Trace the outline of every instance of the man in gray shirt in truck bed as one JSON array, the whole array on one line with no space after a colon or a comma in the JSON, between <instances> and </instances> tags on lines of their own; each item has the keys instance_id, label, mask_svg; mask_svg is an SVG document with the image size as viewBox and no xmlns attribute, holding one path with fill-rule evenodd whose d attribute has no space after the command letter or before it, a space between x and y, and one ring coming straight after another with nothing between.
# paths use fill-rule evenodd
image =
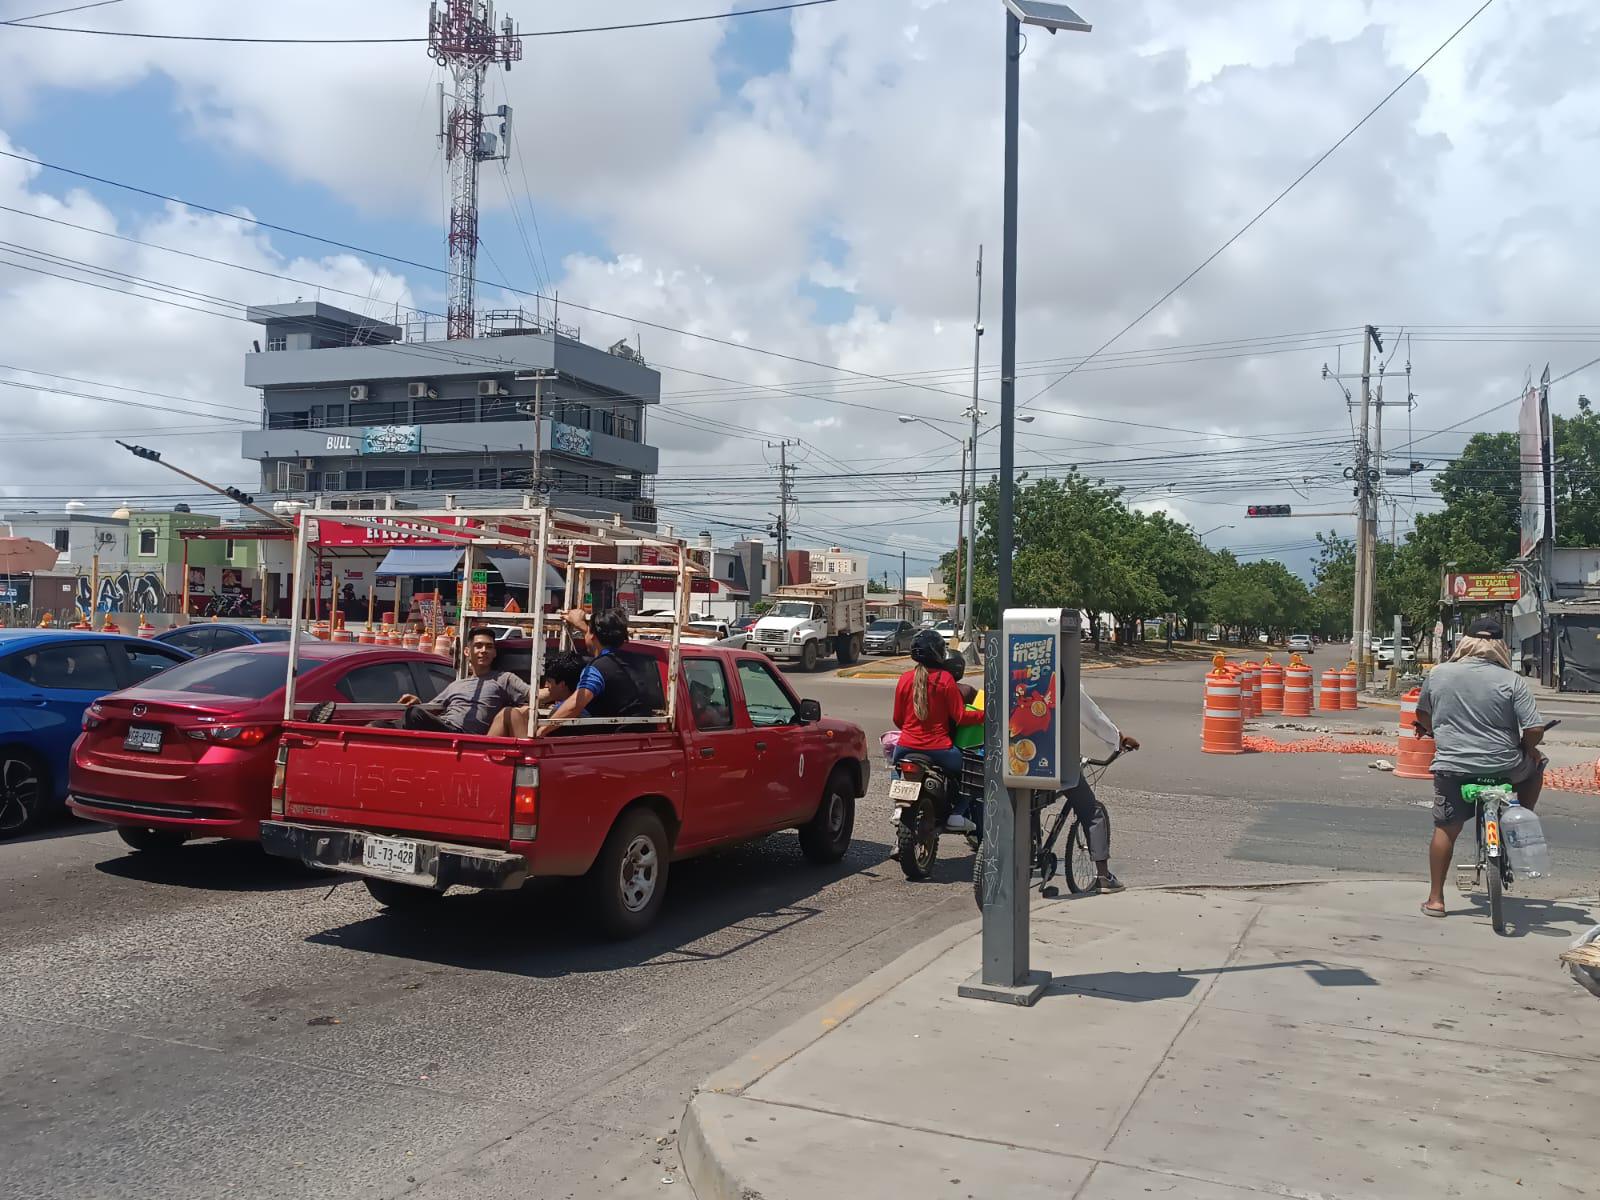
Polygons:
<instances>
[{"instance_id":1,"label":"man in gray shirt in truck bed","mask_svg":"<svg viewBox=\"0 0 1600 1200\"><path fill-rule=\"evenodd\" d=\"M529 703L531 693L528 683L509 672L496 673L493 669L497 647L493 631L477 627L468 634L466 657L471 674L443 688L432 701L425 704L415 694L400 696L399 703L406 706L401 723L404 729L486 735L494 719L503 709Z\"/></svg>"}]
</instances>

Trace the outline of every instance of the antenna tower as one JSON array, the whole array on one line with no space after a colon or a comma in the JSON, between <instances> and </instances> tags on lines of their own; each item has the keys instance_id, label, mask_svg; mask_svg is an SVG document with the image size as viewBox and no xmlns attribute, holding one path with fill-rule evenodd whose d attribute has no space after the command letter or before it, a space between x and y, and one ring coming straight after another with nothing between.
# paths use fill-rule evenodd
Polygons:
<instances>
[{"instance_id":1,"label":"antenna tower","mask_svg":"<svg viewBox=\"0 0 1600 1200\"><path fill-rule=\"evenodd\" d=\"M475 292L478 239L478 180L480 163L508 158L512 114L509 105L500 105L493 115L500 119L499 134L484 131L486 116L482 108L487 69L497 61L507 69L522 56L522 45L509 16L502 21L496 33L493 5L489 0L434 0L429 9L429 55L451 74L450 92L440 84L440 138L444 147L451 192L450 228L448 237L450 282L447 315L447 335L450 339L473 338L475 331Z\"/></svg>"}]
</instances>

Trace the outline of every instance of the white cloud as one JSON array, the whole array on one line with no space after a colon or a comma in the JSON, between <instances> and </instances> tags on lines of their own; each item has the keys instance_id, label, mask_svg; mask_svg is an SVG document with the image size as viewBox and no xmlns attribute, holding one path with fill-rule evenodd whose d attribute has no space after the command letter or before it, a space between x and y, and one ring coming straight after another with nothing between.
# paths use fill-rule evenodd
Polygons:
<instances>
[{"instance_id":1,"label":"white cloud","mask_svg":"<svg viewBox=\"0 0 1600 1200\"><path fill-rule=\"evenodd\" d=\"M716 54L727 31L717 25L536 42L510 77L522 153L539 197L593 221L614 253L564 256L561 295L623 316L564 311L598 344L634 336L664 372L668 402L651 427L664 452L663 504L759 526L776 502L767 441L803 437L802 514L808 528L854 528L870 544L953 535L953 513L933 503L958 458L955 443L896 414L956 422L969 401L973 251L986 244L983 406L997 419L1002 34L998 6L949 0L875 0L798 12L786 67L719 97ZM1556 0L1534 15L1496 5L1277 208L1104 358L1041 397L1019 439L1025 464L1069 464L1124 481L1142 502L1206 527L1228 522L1252 499L1334 510L1346 504L1348 416L1318 370L1337 338L1308 339L1293 353L1246 356L1235 346L1159 366L1111 370L1125 351L1312 330L1345 330L1344 369L1353 369L1361 324L1572 324L1596 321L1585 270L1600 248L1590 212L1600 13L1580 0ZM1093 35L1029 38L1022 81L1019 397L1025 399L1158 298L1365 113L1472 10L1457 0L1423 0L1387 11L1360 0L1273 4L1133 0L1091 12ZM0 40L0 102L16 113L42 87L109 90L159 71L171 77L195 134L362 204L430 214L440 209L431 76L418 47L296 52L105 43L21 32ZM0 310L45 367L253 405L237 381L246 329L33 278L0 300ZM1420 340L1412 344L1419 430L1442 427L1512 395L1529 363L1571 365L1589 356L1582 345ZM293 3L242 13L176 0L162 7L162 27L262 33L309 27L331 36L420 29L423 6L353 4L298 21ZM286 264L260 234L169 212L154 233L208 244L216 255L367 291L370 267L348 259ZM86 234L47 244L28 222L5 221L6 237L224 295L260 294L200 263L148 258ZM1324 519L1241 528L1221 540L1263 546L1305 540ZM100 447L72 441L38 473L96 478ZM39 184L0 164L0 203L40 206ZM126 230L125 220L79 195L61 201L76 221ZM538 25L592 22L591 6L569 0L540 10ZM899 387L793 360L811 360L871 376L918 372L914 386ZM848 292L850 311L817 310L813 286ZM673 0L648 16L707 11L705 0ZM385 276L375 294L391 302L407 281ZM133 6L95 19L145 24ZM234 449L213 441L220 470ZM792 361L738 347L781 348Z\"/></svg>"}]
</instances>

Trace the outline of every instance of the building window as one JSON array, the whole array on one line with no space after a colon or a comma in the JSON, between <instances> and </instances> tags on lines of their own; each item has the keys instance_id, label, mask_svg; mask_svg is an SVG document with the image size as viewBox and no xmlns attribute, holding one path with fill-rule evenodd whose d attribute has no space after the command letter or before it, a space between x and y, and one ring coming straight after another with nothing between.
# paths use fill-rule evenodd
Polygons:
<instances>
[{"instance_id":1,"label":"building window","mask_svg":"<svg viewBox=\"0 0 1600 1200\"><path fill-rule=\"evenodd\" d=\"M153 529L141 529L138 534L138 552L140 556L150 557L157 555L157 531Z\"/></svg>"},{"instance_id":2,"label":"building window","mask_svg":"<svg viewBox=\"0 0 1600 1200\"><path fill-rule=\"evenodd\" d=\"M500 487L500 468L480 468L477 473L478 477L478 489L494 490Z\"/></svg>"},{"instance_id":3,"label":"building window","mask_svg":"<svg viewBox=\"0 0 1600 1200\"><path fill-rule=\"evenodd\" d=\"M464 423L473 421L475 417L474 409L476 402L474 398L443 398L445 399L421 400L416 402L413 423L422 424Z\"/></svg>"},{"instance_id":4,"label":"building window","mask_svg":"<svg viewBox=\"0 0 1600 1200\"><path fill-rule=\"evenodd\" d=\"M64 553L69 551L70 547L70 529L54 529L53 541L54 549Z\"/></svg>"},{"instance_id":5,"label":"building window","mask_svg":"<svg viewBox=\"0 0 1600 1200\"><path fill-rule=\"evenodd\" d=\"M346 405L341 403L326 405L326 424L330 426L343 426L346 422Z\"/></svg>"},{"instance_id":6,"label":"building window","mask_svg":"<svg viewBox=\"0 0 1600 1200\"><path fill-rule=\"evenodd\" d=\"M366 486L368 490L397 490L406 488L406 472L402 470L367 470L366 475Z\"/></svg>"},{"instance_id":7,"label":"building window","mask_svg":"<svg viewBox=\"0 0 1600 1200\"><path fill-rule=\"evenodd\" d=\"M287 334L269 334L266 343L267 352L284 351L287 347Z\"/></svg>"},{"instance_id":8,"label":"building window","mask_svg":"<svg viewBox=\"0 0 1600 1200\"><path fill-rule=\"evenodd\" d=\"M363 472L346 470L343 474L343 481L345 490L357 491L362 490L364 483L364 477Z\"/></svg>"},{"instance_id":9,"label":"building window","mask_svg":"<svg viewBox=\"0 0 1600 1200\"><path fill-rule=\"evenodd\" d=\"M629 441L637 441L637 423L633 417L618 416L615 423L616 427L615 434L618 438Z\"/></svg>"},{"instance_id":10,"label":"building window","mask_svg":"<svg viewBox=\"0 0 1600 1200\"><path fill-rule=\"evenodd\" d=\"M310 427L311 415L307 410L281 411L268 413L268 429L302 429Z\"/></svg>"},{"instance_id":11,"label":"building window","mask_svg":"<svg viewBox=\"0 0 1600 1200\"><path fill-rule=\"evenodd\" d=\"M512 421L523 415L531 415L531 400L504 396L483 399L482 405L482 421L489 422Z\"/></svg>"},{"instance_id":12,"label":"building window","mask_svg":"<svg viewBox=\"0 0 1600 1200\"><path fill-rule=\"evenodd\" d=\"M595 426L596 430L609 435L614 433L615 421L614 413L609 409L597 410Z\"/></svg>"},{"instance_id":13,"label":"building window","mask_svg":"<svg viewBox=\"0 0 1600 1200\"><path fill-rule=\"evenodd\" d=\"M474 473L471 468L465 469L437 469L432 472L432 489L442 491L454 491L470 489L473 485Z\"/></svg>"},{"instance_id":14,"label":"building window","mask_svg":"<svg viewBox=\"0 0 1600 1200\"><path fill-rule=\"evenodd\" d=\"M366 402L350 404L350 422L356 426L406 424L408 406L405 402L397 403Z\"/></svg>"},{"instance_id":15,"label":"building window","mask_svg":"<svg viewBox=\"0 0 1600 1200\"><path fill-rule=\"evenodd\" d=\"M236 552L236 548L237 542L233 539L227 539L225 542L225 559L230 562L234 561Z\"/></svg>"}]
</instances>

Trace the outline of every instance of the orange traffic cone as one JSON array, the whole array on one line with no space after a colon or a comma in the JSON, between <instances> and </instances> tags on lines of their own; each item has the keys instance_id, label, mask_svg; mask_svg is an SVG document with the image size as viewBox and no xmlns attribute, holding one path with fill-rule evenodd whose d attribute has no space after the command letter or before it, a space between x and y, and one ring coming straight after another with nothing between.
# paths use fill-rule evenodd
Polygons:
<instances>
[{"instance_id":1,"label":"orange traffic cone","mask_svg":"<svg viewBox=\"0 0 1600 1200\"><path fill-rule=\"evenodd\" d=\"M1413 688L1402 697L1400 713L1395 775L1407 779L1431 779L1430 765L1435 751L1435 739L1415 736L1417 706L1421 689Z\"/></svg>"},{"instance_id":2,"label":"orange traffic cone","mask_svg":"<svg viewBox=\"0 0 1600 1200\"><path fill-rule=\"evenodd\" d=\"M1202 752L1212 754L1238 754L1243 752L1242 741L1243 731L1242 684L1238 675L1225 669L1223 656L1219 654L1215 657L1212 671L1206 676L1202 727Z\"/></svg>"}]
</instances>

